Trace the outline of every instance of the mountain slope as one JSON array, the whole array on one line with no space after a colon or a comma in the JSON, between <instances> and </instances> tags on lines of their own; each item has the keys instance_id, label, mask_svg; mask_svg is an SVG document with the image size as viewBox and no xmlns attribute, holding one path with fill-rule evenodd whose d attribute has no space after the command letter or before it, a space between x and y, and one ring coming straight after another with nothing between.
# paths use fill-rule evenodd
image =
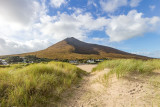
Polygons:
<instances>
[{"instance_id":1,"label":"mountain slope","mask_svg":"<svg viewBox=\"0 0 160 107\"><path fill-rule=\"evenodd\" d=\"M110 47L98 45L96 44L91 44L80 41L72 37L70 38L68 38L53 45L44 50L39 51L35 52L28 53L22 54L20 54L20 56L31 55L36 55L38 57L42 58L59 59L87 59L92 58L96 59L103 58L139 58L146 59L147 57L137 55L133 54L132 54L115 49Z\"/></svg>"}]
</instances>

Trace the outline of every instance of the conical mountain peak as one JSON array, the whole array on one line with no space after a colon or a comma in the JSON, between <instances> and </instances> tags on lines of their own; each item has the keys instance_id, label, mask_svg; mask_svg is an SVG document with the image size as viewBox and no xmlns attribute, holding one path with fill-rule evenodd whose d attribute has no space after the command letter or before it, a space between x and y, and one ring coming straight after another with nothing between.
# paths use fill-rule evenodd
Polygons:
<instances>
[{"instance_id":1,"label":"conical mountain peak","mask_svg":"<svg viewBox=\"0 0 160 107\"><path fill-rule=\"evenodd\" d=\"M92 59L109 58L137 58L146 59L147 57L137 55L128 53L123 51L106 46L99 45L87 43L79 40L73 37L69 37L55 44L44 50L39 51L30 53L22 54L22 56L27 55L36 55L38 57L42 58L59 59Z\"/></svg>"},{"instance_id":2,"label":"conical mountain peak","mask_svg":"<svg viewBox=\"0 0 160 107\"><path fill-rule=\"evenodd\" d=\"M69 42L67 43L72 43L81 42L81 41L73 37L69 37L69 38L64 39L64 41Z\"/></svg>"}]
</instances>

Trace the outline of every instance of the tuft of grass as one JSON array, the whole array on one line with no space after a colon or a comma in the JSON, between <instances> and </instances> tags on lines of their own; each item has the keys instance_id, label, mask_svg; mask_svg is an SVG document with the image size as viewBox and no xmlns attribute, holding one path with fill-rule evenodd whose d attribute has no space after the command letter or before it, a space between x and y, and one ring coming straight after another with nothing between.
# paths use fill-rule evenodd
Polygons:
<instances>
[{"instance_id":1,"label":"tuft of grass","mask_svg":"<svg viewBox=\"0 0 160 107\"><path fill-rule=\"evenodd\" d=\"M152 76L150 79L150 83L156 87L160 88L160 76Z\"/></svg>"},{"instance_id":2,"label":"tuft of grass","mask_svg":"<svg viewBox=\"0 0 160 107\"><path fill-rule=\"evenodd\" d=\"M54 102L51 102L56 104L56 103L60 98L62 93L67 89L71 87L71 85L77 83L85 73L86 72L82 70L73 65L65 63L59 62L51 62L46 64L40 63L41 64L23 65L11 65L10 67L4 68L0 68L0 106L4 107L17 106L23 106L27 107L41 105L46 104L44 105L49 104L49 99L52 98Z\"/></svg>"}]
</instances>

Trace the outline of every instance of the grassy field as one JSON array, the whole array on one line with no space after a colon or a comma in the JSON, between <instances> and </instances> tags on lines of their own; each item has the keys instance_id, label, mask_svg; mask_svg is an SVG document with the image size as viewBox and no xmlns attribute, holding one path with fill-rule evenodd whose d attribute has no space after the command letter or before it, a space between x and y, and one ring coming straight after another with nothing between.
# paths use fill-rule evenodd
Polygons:
<instances>
[{"instance_id":1,"label":"grassy field","mask_svg":"<svg viewBox=\"0 0 160 107\"><path fill-rule=\"evenodd\" d=\"M160 69L160 60L150 60L144 61L144 60L128 59L119 59L115 60L108 60L98 64L99 65L92 70L93 72L96 71L100 71L105 69L106 68L110 68L111 70L111 72L116 73L117 77L120 77L130 73L142 73L140 74L150 73L154 70L156 70Z\"/></svg>"},{"instance_id":2,"label":"grassy field","mask_svg":"<svg viewBox=\"0 0 160 107\"><path fill-rule=\"evenodd\" d=\"M117 78L123 77L126 76L131 76L136 74L139 75L148 75L150 79L147 79L154 85L160 87L160 64L160 60L144 60L128 59L118 59L114 60L108 60L98 64L98 66L92 69L94 70L92 70L93 72L97 71L101 71L105 69L106 68L107 68L111 69L109 73L106 75L104 75L105 80L108 80L110 76L110 75L115 74L116 74ZM158 71L159 73L153 72L154 71Z\"/></svg>"},{"instance_id":3,"label":"grassy field","mask_svg":"<svg viewBox=\"0 0 160 107\"><path fill-rule=\"evenodd\" d=\"M109 69L109 71L108 73L102 75L101 78L97 79L97 81L103 84L112 94L110 94L112 98L113 97L118 98L114 96L119 95L120 95L120 99L125 99L127 96L128 100L131 98L130 102L135 101L132 106L137 105L134 107L139 106L141 106L139 104L143 102L143 106L144 105L148 107L150 106L153 107L160 107L160 82L160 60L156 59L152 60L146 60L126 59L115 59L113 60L107 60L98 64L98 66L94 68L93 69L92 71L97 73L100 72L104 73L103 72L108 71L107 69ZM118 101L114 103L120 102L122 100L115 101ZM126 104L128 104L126 99ZM121 97L121 96L125 96L126 97ZM111 91L112 89L113 91L113 92ZM120 90L115 90L118 89Z\"/></svg>"},{"instance_id":4,"label":"grassy field","mask_svg":"<svg viewBox=\"0 0 160 107\"><path fill-rule=\"evenodd\" d=\"M49 103L49 99L52 98L52 103L56 103L60 98L61 94L67 89L71 87L71 85L78 82L85 73L85 72L73 65L67 64L68 63L54 62L48 62L50 63L30 64L32 65L20 64L8 66L1 66L0 69L0 107L5 107L16 106L20 107L25 106L27 107L32 106L36 106L45 104L45 105Z\"/></svg>"}]
</instances>

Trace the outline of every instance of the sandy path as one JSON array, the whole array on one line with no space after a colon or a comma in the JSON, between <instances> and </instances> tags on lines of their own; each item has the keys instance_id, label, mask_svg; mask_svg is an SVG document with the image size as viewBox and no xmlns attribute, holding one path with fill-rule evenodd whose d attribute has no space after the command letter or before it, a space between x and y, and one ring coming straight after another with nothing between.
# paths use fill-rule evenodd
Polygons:
<instances>
[{"instance_id":1,"label":"sandy path","mask_svg":"<svg viewBox=\"0 0 160 107\"><path fill-rule=\"evenodd\" d=\"M88 76L85 76L83 80L78 85L71 88L71 90L64 94L63 97L62 102L60 102L59 106L62 107L160 107L160 103L158 104L158 99L160 101L157 96L160 96L160 89L158 89L151 85L150 84L146 79L142 79L142 77L133 76L128 78L124 78L118 79L114 76L109 79L109 83L105 87L103 79L104 75L108 73L110 69L105 69L104 71L91 73ZM91 72L91 69L97 65L80 65L78 67L89 72Z\"/></svg>"},{"instance_id":2,"label":"sandy path","mask_svg":"<svg viewBox=\"0 0 160 107\"><path fill-rule=\"evenodd\" d=\"M100 76L104 74L106 74L110 71L107 69L105 71L101 72L90 73L90 74L84 77L81 83L76 86L73 87L70 91L71 92L65 93L66 94L62 97L64 98L59 106L62 107L92 107L92 103L98 103L98 104L102 102L99 101L99 97L100 97L102 93L100 92L104 92L105 87L100 83L98 82L96 82L99 77ZM92 68L93 68L97 65L79 65L78 67L88 72L91 72Z\"/></svg>"},{"instance_id":3,"label":"sandy path","mask_svg":"<svg viewBox=\"0 0 160 107\"><path fill-rule=\"evenodd\" d=\"M93 65L87 64L89 65L80 65L76 66L83 70L89 72L91 72L93 68L97 66L98 65L95 65L91 64Z\"/></svg>"}]
</instances>

